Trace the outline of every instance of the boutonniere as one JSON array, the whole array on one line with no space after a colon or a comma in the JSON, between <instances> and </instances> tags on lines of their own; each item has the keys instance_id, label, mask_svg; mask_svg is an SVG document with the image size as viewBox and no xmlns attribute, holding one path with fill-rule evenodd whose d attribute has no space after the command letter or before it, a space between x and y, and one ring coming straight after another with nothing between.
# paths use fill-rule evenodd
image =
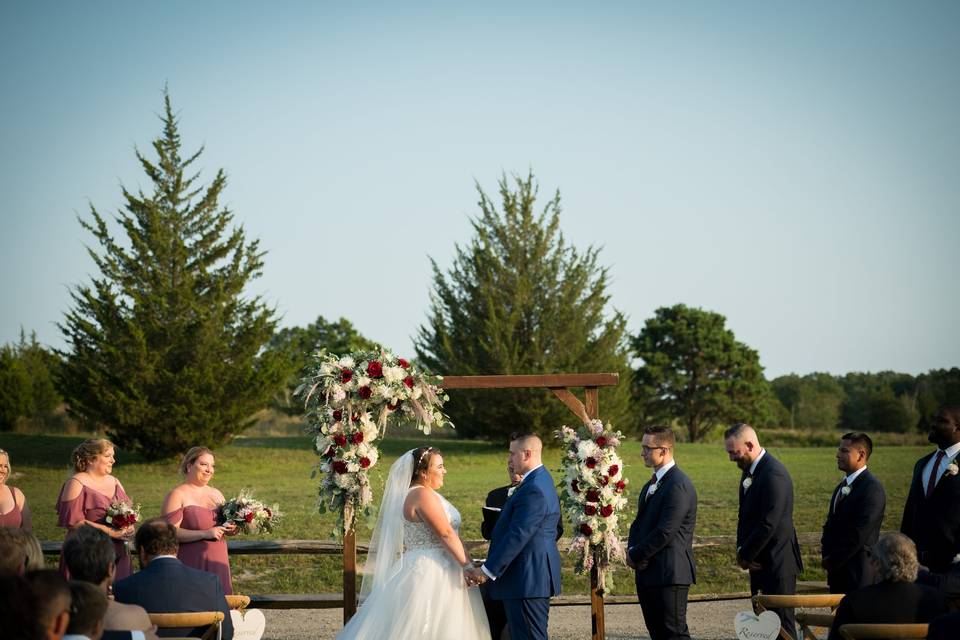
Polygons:
<instances>
[{"instance_id":1,"label":"boutonniere","mask_svg":"<svg viewBox=\"0 0 960 640\"><path fill-rule=\"evenodd\" d=\"M751 486L753 482L753 481L752 477L748 476L743 480L742 485L744 491L747 491Z\"/></svg>"},{"instance_id":2,"label":"boutonniere","mask_svg":"<svg viewBox=\"0 0 960 640\"><path fill-rule=\"evenodd\" d=\"M509 488L508 487L507 496L508 498L512 496L518 488L519 484L515 485L514 485Z\"/></svg>"},{"instance_id":3,"label":"boutonniere","mask_svg":"<svg viewBox=\"0 0 960 640\"><path fill-rule=\"evenodd\" d=\"M659 487L660 481L650 485L648 489L647 494L648 496L652 496L658 489Z\"/></svg>"},{"instance_id":4,"label":"boutonniere","mask_svg":"<svg viewBox=\"0 0 960 640\"><path fill-rule=\"evenodd\" d=\"M849 495L851 491L851 487L848 485L846 485L841 488L841 494L844 498L845 497Z\"/></svg>"},{"instance_id":5,"label":"boutonniere","mask_svg":"<svg viewBox=\"0 0 960 640\"><path fill-rule=\"evenodd\" d=\"M956 461L952 461L946 468L944 474L947 475L953 476L957 475L960 471L960 467Z\"/></svg>"}]
</instances>

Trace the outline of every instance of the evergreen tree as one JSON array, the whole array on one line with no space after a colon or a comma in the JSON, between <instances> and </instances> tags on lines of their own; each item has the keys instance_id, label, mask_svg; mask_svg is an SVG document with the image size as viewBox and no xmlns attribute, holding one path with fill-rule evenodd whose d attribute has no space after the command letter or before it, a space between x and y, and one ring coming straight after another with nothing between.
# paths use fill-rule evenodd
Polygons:
<instances>
[{"instance_id":1,"label":"evergreen tree","mask_svg":"<svg viewBox=\"0 0 960 640\"><path fill-rule=\"evenodd\" d=\"M153 143L156 162L136 151L137 159L153 185L153 193L123 191L126 206L114 217L125 237L124 242L115 239L101 214L91 205L91 221L79 221L96 238L100 250L88 250L99 271L90 285L79 285L71 291L73 304L60 327L70 348L66 353L61 385L73 414L105 430L122 447L138 450L151 459L174 455L194 445L217 446L242 430L282 384L285 374L279 354L261 351L276 327L274 313L259 297L243 297L245 286L261 274L263 255L256 240L248 241L242 227L232 225L234 214L218 203L227 181L222 169L206 188L197 185L198 173L188 173L203 149L184 159L181 155L181 140L168 93L164 95L163 132Z\"/></svg>"},{"instance_id":2,"label":"evergreen tree","mask_svg":"<svg viewBox=\"0 0 960 640\"><path fill-rule=\"evenodd\" d=\"M772 403L776 402L764 377L757 352L734 338L733 332L725 327L725 317L720 314L678 304L672 307L659 308L633 341L634 354L644 361L634 374L634 396L644 422L679 423L685 428L690 441L699 441L717 426L742 421L763 427L770 419Z\"/></svg>"},{"instance_id":3,"label":"evergreen tree","mask_svg":"<svg viewBox=\"0 0 960 640\"><path fill-rule=\"evenodd\" d=\"M500 210L478 185L480 215L471 221L475 234L467 247L456 246L453 267L444 275L433 260L434 283L428 324L420 326L415 348L422 364L441 375L539 374L587 372L621 372L622 385L600 390L600 416L622 428L629 399L625 321L621 313L608 310L608 269L598 266L598 251L591 247L582 252L567 244L560 230L560 197L559 192L536 213L538 187L531 172L526 178L515 177L512 188L504 176L499 183L501 206ZM576 420L548 390L509 389L505 390L456 390L446 407L461 437L501 438L513 431L532 430L552 442L551 431Z\"/></svg>"},{"instance_id":4,"label":"evergreen tree","mask_svg":"<svg viewBox=\"0 0 960 640\"><path fill-rule=\"evenodd\" d=\"M7 344L0 348L0 430L13 430L19 418L41 418L49 415L61 404L62 400L54 385L54 377L59 369L60 361L58 357L39 343L34 331L28 341L22 328L18 344Z\"/></svg>"}]
</instances>

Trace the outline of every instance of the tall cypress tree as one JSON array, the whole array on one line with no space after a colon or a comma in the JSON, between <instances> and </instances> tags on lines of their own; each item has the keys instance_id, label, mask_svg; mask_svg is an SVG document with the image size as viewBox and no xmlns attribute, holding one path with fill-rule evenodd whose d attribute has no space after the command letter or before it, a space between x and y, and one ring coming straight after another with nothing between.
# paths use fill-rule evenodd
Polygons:
<instances>
[{"instance_id":1,"label":"tall cypress tree","mask_svg":"<svg viewBox=\"0 0 960 640\"><path fill-rule=\"evenodd\" d=\"M607 269L598 265L598 251L591 247L582 252L567 244L560 229L560 196L558 191L537 213L538 186L531 172L526 178L515 177L512 186L505 177L500 180L500 210L478 185L480 215L472 221L475 236L466 247L457 246L453 266L445 275L433 260L434 284L429 322L420 327L415 349L422 362L436 373L450 375L574 373L579 372L620 372L621 385L600 390L601 417L623 428L629 399L629 373L624 316L608 308ZM507 389L492 391L457 390L445 407L461 436L498 438L518 430L529 430L548 437L553 429L577 420L548 390Z\"/></svg>"},{"instance_id":2,"label":"tall cypress tree","mask_svg":"<svg viewBox=\"0 0 960 640\"><path fill-rule=\"evenodd\" d=\"M197 184L199 175L190 169L203 149L184 159L181 155L181 141L169 94L164 94L163 132L153 143L155 162L137 151L136 156L153 185L153 193L123 191L125 205L114 218L125 238L116 240L102 215L91 205L91 220L80 220L82 227L94 235L100 249L87 248L99 271L90 285L79 285L71 291L73 303L60 327L68 344L60 385L74 415L106 430L119 446L138 450L151 459L173 455L195 445L217 446L248 426L252 413L264 406L281 385L287 373L277 352L260 352L276 326L275 314L258 296L243 296L246 285L261 274L263 254L256 240L248 241L242 227L233 225L233 213L218 203L227 181L222 169L206 188Z\"/></svg>"}]
</instances>

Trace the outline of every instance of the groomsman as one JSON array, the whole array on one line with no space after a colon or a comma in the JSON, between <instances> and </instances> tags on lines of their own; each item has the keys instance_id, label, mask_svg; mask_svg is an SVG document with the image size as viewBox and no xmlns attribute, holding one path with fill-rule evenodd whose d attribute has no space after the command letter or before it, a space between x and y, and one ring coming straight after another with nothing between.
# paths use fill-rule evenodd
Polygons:
<instances>
[{"instance_id":1,"label":"groomsman","mask_svg":"<svg viewBox=\"0 0 960 640\"><path fill-rule=\"evenodd\" d=\"M792 480L786 468L760 446L757 435L753 428L744 423L737 423L724 432L725 446L728 456L742 471L739 494L736 561L741 568L749 570L751 594L794 595L796 588L796 577L803 569L799 545L792 518L793 502L793 489ZM794 609L774 609L780 618L782 630L793 638L797 638Z\"/></svg>"},{"instance_id":2,"label":"groomsman","mask_svg":"<svg viewBox=\"0 0 960 640\"><path fill-rule=\"evenodd\" d=\"M875 570L867 549L877 543L885 508L885 492L881 483L867 468L867 463L872 451L872 441L866 433L852 432L843 435L836 455L838 469L847 475L834 490L829 503L821 541L822 566L827 572L827 581L831 593L847 594L876 583Z\"/></svg>"},{"instance_id":3,"label":"groomsman","mask_svg":"<svg viewBox=\"0 0 960 640\"><path fill-rule=\"evenodd\" d=\"M948 405L940 408L931 424L928 439L937 446L937 450L921 458L914 467L912 482L904 509L901 527L901 532L913 539L916 544L919 562L934 573L947 573L954 569L960 550L960 476L958 472L958 454L960 450L960 405Z\"/></svg>"},{"instance_id":4,"label":"groomsman","mask_svg":"<svg viewBox=\"0 0 960 640\"><path fill-rule=\"evenodd\" d=\"M626 562L635 572L635 583L644 619L652 640L690 639L686 613L689 587L695 580L695 565L692 550L692 542L697 510L697 494L691 480L675 463L673 453L677 439L669 427L653 426L645 428L642 440L642 454L645 466L653 470L652 476L640 493L637 516L630 528Z\"/></svg>"}]
</instances>

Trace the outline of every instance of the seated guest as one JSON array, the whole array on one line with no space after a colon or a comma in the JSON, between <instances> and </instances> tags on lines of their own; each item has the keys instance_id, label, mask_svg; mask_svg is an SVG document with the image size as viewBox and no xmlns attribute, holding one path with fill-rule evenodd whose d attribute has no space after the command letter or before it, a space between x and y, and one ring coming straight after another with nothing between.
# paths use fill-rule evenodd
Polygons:
<instances>
[{"instance_id":1,"label":"seated guest","mask_svg":"<svg viewBox=\"0 0 960 640\"><path fill-rule=\"evenodd\" d=\"M27 574L26 579L36 603L34 614L35 619L39 622L43 630L43 637L49 640L59 640L64 637L68 630L72 597L69 584L57 570L39 570Z\"/></svg>"},{"instance_id":2,"label":"seated guest","mask_svg":"<svg viewBox=\"0 0 960 640\"><path fill-rule=\"evenodd\" d=\"M47 636L47 630L41 626L36 611L38 605L27 580L20 574L0 575L0 620L2 624L0 632L5 640L45 640L61 636ZM65 620L61 634L66 630Z\"/></svg>"},{"instance_id":3,"label":"seated guest","mask_svg":"<svg viewBox=\"0 0 960 640\"><path fill-rule=\"evenodd\" d=\"M142 570L113 584L116 601L124 603L137 604L152 613L164 613L220 611L225 615L222 625L222 640L231 640L234 632L229 610L219 578L213 574L186 566L177 558L178 546L176 528L161 518L156 518L143 524L136 533L135 542ZM204 629L200 628L187 632L175 629L160 629L158 635L162 637L202 636Z\"/></svg>"},{"instance_id":4,"label":"seated guest","mask_svg":"<svg viewBox=\"0 0 960 640\"><path fill-rule=\"evenodd\" d=\"M45 564L41 544L34 534L26 530L20 529L15 532L20 537L25 553L25 571L28 572L40 570L44 568Z\"/></svg>"},{"instance_id":5,"label":"seated guest","mask_svg":"<svg viewBox=\"0 0 960 640\"><path fill-rule=\"evenodd\" d=\"M107 596L91 583L74 580L70 582L70 589L72 601L70 609L70 620L64 640L100 640L103 633L103 619L108 607Z\"/></svg>"},{"instance_id":6,"label":"seated guest","mask_svg":"<svg viewBox=\"0 0 960 640\"><path fill-rule=\"evenodd\" d=\"M21 575L25 574L26 553L24 541L17 530L6 528L0 528L0 576L5 575Z\"/></svg>"},{"instance_id":7,"label":"seated guest","mask_svg":"<svg viewBox=\"0 0 960 640\"><path fill-rule=\"evenodd\" d=\"M114 546L109 536L93 527L83 525L75 530L71 536L64 542L62 555L73 579L94 584L106 597L113 582L116 570L116 559ZM155 628L152 624L146 611L140 606L133 604L125 604L111 600L108 604L107 611L103 621L105 631L138 631L132 637L139 640L156 638ZM111 637L115 634L105 634Z\"/></svg>"},{"instance_id":8,"label":"seated guest","mask_svg":"<svg viewBox=\"0 0 960 640\"><path fill-rule=\"evenodd\" d=\"M927 636L927 640L956 640L960 631L960 611L957 611L936 617L930 622Z\"/></svg>"},{"instance_id":9,"label":"seated guest","mask_svg":"<svg viewBox=\"0 0 960 640\"><path fill-rule=\"evenodd\" d=\"M947 603L942 594L932 587L915 583L918 572L918 562L915 544L907 537L899 532L882 535L870 555L880 582L846 595L837 609L829 635L829 640L839 640L841 625L853 623L886 623L890 624L927 623L937 616L947 612Z\"/></svg>"}]
</instances>

